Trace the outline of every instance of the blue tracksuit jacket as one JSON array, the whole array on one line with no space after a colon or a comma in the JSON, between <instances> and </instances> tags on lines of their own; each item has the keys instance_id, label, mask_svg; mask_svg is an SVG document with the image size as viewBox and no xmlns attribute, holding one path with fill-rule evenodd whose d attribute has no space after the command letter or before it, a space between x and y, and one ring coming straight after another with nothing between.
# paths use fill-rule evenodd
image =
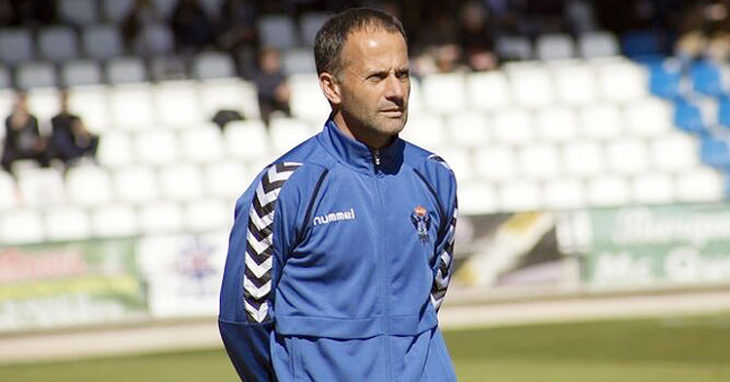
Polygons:
<instances>
[{"instance_id":1,"label":"blue tracksuit jacket","mask_svg":"<svg viewBox=\"0 0 730 382\"><path fill-rule=\"evenodd\" d=\"M330 119L323 131L295 148L262 171L237 202L221 293L219 327L228 353L239 375L246 381L456 381L450 358L437 324L437 311L443 299L452 269L452 250L457 211L454 174L439 157L400 139L388 147L373 152L365 145L344 135Z\"/></svg>"}]
</instances>

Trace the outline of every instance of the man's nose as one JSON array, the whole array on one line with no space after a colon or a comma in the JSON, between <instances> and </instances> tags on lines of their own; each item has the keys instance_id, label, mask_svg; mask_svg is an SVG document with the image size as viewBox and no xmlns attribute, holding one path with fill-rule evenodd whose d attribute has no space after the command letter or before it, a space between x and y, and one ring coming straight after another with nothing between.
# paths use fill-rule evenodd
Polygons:
<instances>
[{"instance_id":1,"label":"man's nose","mask_svg":"<svg viewBox=\"0 0 730 382\"><path fill-rule=\"evenodd\" d=\"M406 96L408 84L408 79L402 80L398 78L394 75L390 75L386 80L386 87L385 98L392 99L403 100Z\"/></svg>"}]
</instances>

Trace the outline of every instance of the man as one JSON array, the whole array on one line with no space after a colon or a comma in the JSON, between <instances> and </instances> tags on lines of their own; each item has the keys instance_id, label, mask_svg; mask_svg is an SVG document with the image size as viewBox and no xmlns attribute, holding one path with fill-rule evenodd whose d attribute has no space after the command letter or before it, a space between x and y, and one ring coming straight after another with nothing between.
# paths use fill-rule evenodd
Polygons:
<instances>
[{"instance_id":1,"label":"man","mask_svg":"<svg viewBox=\"0 0 730 382\"><path fill-rule=\"evenodd\" d=\"M262 50L260 61L260 68L255 80L256 85L261 118L268 128L273 113L279 111L283 113L287 116L291 114L289 105L291 92L287 82L286 76L282 70L280 57L278 51L269 48Z\"/></svg>"},{"instance_id":2,"label":"man","mask_svg":"<svg viewBox=\"0 0 730 382\"><path fill-rule=\"evenodd\" d=\"M11 172L13 163L17 160L28 159L34 160L44 167L48 167L50 163L50 158L48 154L46 139L40 135L37 118L29 112L27 97L25 93L18 93L17 98L12 111L5 121L5 138L2 155L0 162L4 171Z\"/></svg>"},{"instance_id":3,"label":"man","mask_svg":"<svg viewBox=\"0 0 730 382\"><path fill-rule=\"evenodd\" d=\"M68 94L65 90L60 93L60 112L51 119L52 128L51 145L52 152L54 157L60 159L67 167L82 158L87 157L94 161L98 145L99 139L98 135L93 134L88 131L80 118L76 115L70 113L68 105Z\"/></svg>"},{"instance_id":4,"label":"man","mask_svg":"<svg viewBox=\"0 0 730 382\"><path fill-rule=\"evenodd\" d=\"M322 132L290 151L263 171L238 201L222 288L219 327L229 355L241 378L247 381L452 381L456 379L448 353L438 327L437 312L445 294L452 268L453 237L456 221L456 187L453 173L439 157L397 138L407 119L410 80L405 34L398 20L380 11L359 8L346 11L331 18L316 35L315 56L320 85L333 110Z\"/></svg>"}]
</instances>

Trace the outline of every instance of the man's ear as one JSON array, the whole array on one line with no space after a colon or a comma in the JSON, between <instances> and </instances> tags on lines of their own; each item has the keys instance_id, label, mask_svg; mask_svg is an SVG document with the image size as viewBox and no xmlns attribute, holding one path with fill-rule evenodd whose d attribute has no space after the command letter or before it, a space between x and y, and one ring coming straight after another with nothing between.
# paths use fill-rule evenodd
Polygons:
<instances>
[{"instance_id":1,"label":"man's ear","mask_svg":"<svg viewBox=\"0 0 730 382\"><path fill-rule=\"evenodd\" d=\"M334 75L330 73L326 72L319 73L319 83L322 90L325 96L332 105L339 105L341 102L341 93L339 83Z\"/></svg>"}]
</instances>

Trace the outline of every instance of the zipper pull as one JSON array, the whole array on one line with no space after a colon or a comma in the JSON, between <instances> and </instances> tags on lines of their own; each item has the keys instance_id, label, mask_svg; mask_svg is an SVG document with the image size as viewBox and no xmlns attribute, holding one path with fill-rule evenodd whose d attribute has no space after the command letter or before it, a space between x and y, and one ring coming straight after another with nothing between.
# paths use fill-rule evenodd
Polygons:
<instances>
[{"instance_id":1,"label":"zipper pull","mask_svg":"<svg viewBox=\"0 0 730 382\"><path fill-rule=\"evenodd\" d=\"M379 149L375 149L373 152L373 156L374 162L376 166L380 166L381 162L379 154Z\"/></svg>"}]
</instances>

